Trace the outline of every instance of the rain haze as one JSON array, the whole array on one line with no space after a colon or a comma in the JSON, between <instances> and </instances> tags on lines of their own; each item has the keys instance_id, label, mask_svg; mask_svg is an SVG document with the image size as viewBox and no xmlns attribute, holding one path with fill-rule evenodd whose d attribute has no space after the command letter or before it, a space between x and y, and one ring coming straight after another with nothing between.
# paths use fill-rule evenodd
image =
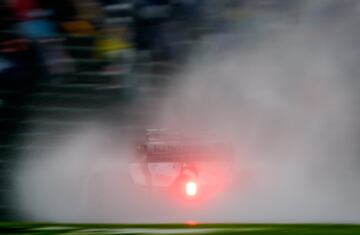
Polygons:
<instances>
[{"instance_id":1,"label":"rain haze","mask_svg":"<svg viewBox=\"0 0 360 235\"><path fill-rule=\"evenodd\" d=\"M358 223L360 219L359 148L360 121L359 116L360 87L359 46L360 1L319 0L315 1L300 1L289 12L252 9L250 3L246 22L232 22L225 24L220 31L204 37L191 52L184 68L175 75L169 88L156 104L133 103L128 107L137 113L146 110L150 113L145 120L129 120L130 126L181 129L188 133L209 132L231 143L234 148L235 159L231 183L223 193L210 202L188 207L177 204L163 196L150 198L136 190L129 179L128 164L134 154L133 143L136 135L130 128L119 132L112 126L117 120L99 117L94 124L68 131L66 140L56 142L55 147L40 154L33 154L23 151L19 157L22 161L13 172L14 189L11 193L11 199L16 206L18 214L28 220L62 222L100 222L133 223L201 221L200 222L335 222Z\"/></svg>"}]
</instances>

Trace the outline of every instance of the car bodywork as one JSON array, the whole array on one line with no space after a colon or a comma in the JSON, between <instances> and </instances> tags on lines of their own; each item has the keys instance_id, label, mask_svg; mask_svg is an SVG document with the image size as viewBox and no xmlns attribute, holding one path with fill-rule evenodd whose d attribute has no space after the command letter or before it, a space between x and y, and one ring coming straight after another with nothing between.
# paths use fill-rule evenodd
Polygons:
<instances>
[{"instance_id":1,"label":"car bodywork","mask_svg":"<svg viewBox=\"0 0 360 235\"><path fill-rule=\"evenodd\" d=\"M148 187L150 191L155 188L173 188L184 189L183 192L189 196L195 196L204 191L204 189L218 187L228 180L231 169L233 158L232 150L228 143L223 143L213 136L199 136L190 138L178 133L172 132L162 129L146 129L145 139L141 143L137 145L137 156L134 161L130 163L130 172L132 180L136 185Z\"/></svg>"}]
</instances>

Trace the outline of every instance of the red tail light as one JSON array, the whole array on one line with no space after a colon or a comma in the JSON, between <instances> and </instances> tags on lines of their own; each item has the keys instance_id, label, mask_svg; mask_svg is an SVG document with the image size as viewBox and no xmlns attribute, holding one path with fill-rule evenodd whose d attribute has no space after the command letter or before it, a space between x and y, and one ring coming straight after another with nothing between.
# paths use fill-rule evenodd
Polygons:
<instances>
[{"instance_id":1,"label":"red tail light","mask_svg":"<svg viewBox=\"0 0 360 235\"><path fill-rule=\"evenodd\" d=\"M190 197L196 196L198 189L197 183L193 181L188 181L185 186L185 190L187 195Z\"/></svg>"}]
</instances>

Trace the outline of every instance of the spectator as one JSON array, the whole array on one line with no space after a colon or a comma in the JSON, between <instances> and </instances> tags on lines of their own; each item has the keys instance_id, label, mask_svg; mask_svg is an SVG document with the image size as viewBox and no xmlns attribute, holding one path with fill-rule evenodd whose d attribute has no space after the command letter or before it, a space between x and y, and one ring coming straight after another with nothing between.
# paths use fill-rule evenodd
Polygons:
<instances>
[{"instance_id":1,"label":"spectator","mask_svg":"<svg viewBox=\"0 0 360 235\"><path fill-rule=\"evenodd\" d=\"M55 75L60 75L69 71L64 68L71 68L64 66L63 61L68 59L68 57L63 47L59 33L57 24L51 19L63 19L67 17L59 15L67 10L60 10L50 6L47 1L42 0L42 2L37 0L10 0L11 7L12 7L18 20L18 28L19 32L22 37L32 41L35 47L36 52L38 55L37 57L45 67L42 78L48 80L50 74ZM54 0L53 4L59 1Z\"/></svg>"},{"instance_id":2,"label":"spectator","mask_svg":"<svg viewBox=\"0 0 360 235\"><path fill-rule=\"evenodd\" d=\"M49 16L50 19L59 23L70 21L71 21L77 18L77 14L78 14L72 0L38 0L40 5L43 9L47 9L48 11L52 12Z\"/></svg>"},{"instance_id":3,"label":"spectator","mask_svg":"<svg viewBox=\"0 0 360 235\"><path fill-rule=\"evenodd\" d=\"M5 90L12 91L13 96L0 97L1 103L3 105L11 104L16 105L24 101L23 98L26 93L31 89L36 81L34 78L41 77L41 72L37 65L38 59L32 45L26 40L16 33L15 12L4 4L0 9L0 27L3 31L0 35L0 87Z\"/></svg>"},{"instance_id":4,"label":"spectator","mask_svg":"<svg viewBox=\"0 0 360 235\"><path fill-rule=\"evenodd\" d=\"M171 59L171 54L170 50L169 43L166 36L165 23L170 19L171 7L171 2L168 0L140 0L136 2L134 8L134 16L135 20L134 25L135 29L134 36L134 41L137 49L141 51L145 50L150 51L154 59L168 60Z\"/></svg>"}]
</instances>

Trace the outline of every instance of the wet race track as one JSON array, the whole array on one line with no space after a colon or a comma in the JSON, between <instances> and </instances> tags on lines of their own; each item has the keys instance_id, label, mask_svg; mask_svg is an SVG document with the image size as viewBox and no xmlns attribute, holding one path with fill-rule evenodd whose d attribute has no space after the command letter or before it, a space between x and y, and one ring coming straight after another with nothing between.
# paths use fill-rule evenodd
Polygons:
<instances>
[{"instance_id":1,"label":"wet race track","mask_svg":"<svg viewBox=\"0 0 360 235\"><path fill-rule=\"evenodd\" d=\"M360 234L360 225L342 224L258 224L198 224L194 223L188 224L154 224L150 225L142 224L131 224L127 225L123 224L55 224L29 223L1 223L0 228L1 234L69 234L141 234L250 234L254 235L263 234L295 234L299 235L322 234L333 235L337 234L341 235L352 234Z\"/></svg>"}]
</instances>

